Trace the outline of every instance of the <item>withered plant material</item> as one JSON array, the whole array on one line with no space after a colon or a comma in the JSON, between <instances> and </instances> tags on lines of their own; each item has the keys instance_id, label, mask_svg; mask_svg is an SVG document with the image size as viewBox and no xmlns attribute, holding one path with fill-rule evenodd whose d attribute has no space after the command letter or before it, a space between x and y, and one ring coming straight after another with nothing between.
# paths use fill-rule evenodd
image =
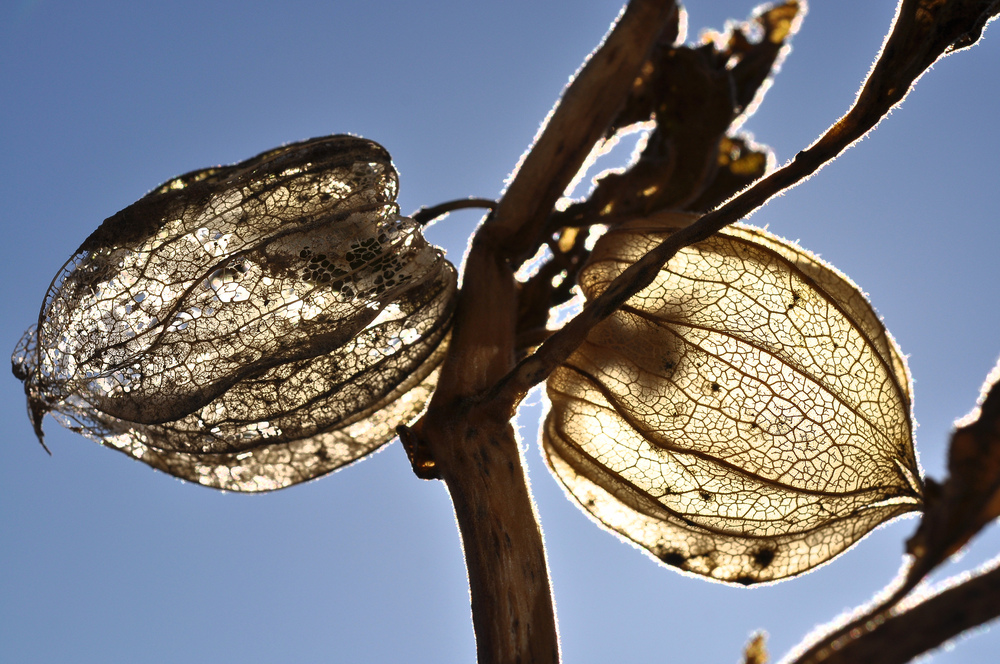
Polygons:
<instances>
[{"instance_id":1,"label":"withered plant material","mask_svg":"<svg viewBox=\"0 0 1000 664\"><path fill-rule=\"evenodd\" d=\"M909 573L911 583L917 581L967 544L983 527L1000 516L1000 363L988 377L982 391L982 400L978 407L953 433L948 454L948 477L942 485L933 484L934 493L928 495L928 506L917 531L907 544L908 551L917 560Z\"/></svg>"},{"instance_id":2,"label":"withered plant material","mask_svg":"<svg viewBox=\"0 0 1000 664\"><path fill-rule=\"evenodd\" d=\"M766 634L762 632L757 632L751 639L744 650L743 657L743 664L768 664L769 659L766 646Z\"/></svg>"},{"instance_id":3,"label":"withered plant material","mask_svg":"<svg viewBox=\"0 0 1000 664\"><path fill-rule=\"evenodd\" d=\"M741 28L700 47L674 47L681 14L672 0L631 0L614 29L573 81L470 247L463 291L456 295L454 271L395 209L395 174L383 149L368 141L338 136L281 148L234 167L209 169L174 180L102 225L60 274L46 299L37 332L28 332L15 355L15 372L25 383L37 432L47 412L160 468L216 486L245 490L276 488L324 473L373 449L419 412L432 390L435 398L423 419L403 431L430 476L447 482L462 534L480 662L558 661L558 643L542 544L510 419L529 389L552 374L554 407L546 431L550 462L586 508L669 563L728 581L750 583L795 574L832 557L880 521L922 506L922 491L910 442L909 382L899 353L854 285L806 252L746 227L710 236L811 175L874 127L935 59L973 44L1000 7L1000 0L902 0L892 33L852 109L817 141L767 176L767 153L735 133L742 115L750 113L797 23L799 3L787 2L757 14L760 41ZM565 300L588 253L584 228L672 207L705 210L727 200L692 226L672 234L661 228L619 229L606 239L583 276L589 302L581 314L550 336L544 328L548 307ZM633 122L650 122L651 137L637 167L602 183L591 199L559 213L553 207L597 142ZM925 610L894 615L886 608L873 627L832 634L802 658L824 657L846 637L862 649L893 629L917 624L923 651L956 633L930 630ZM980 605L959 630L995 616L996 570L918 607ZM559 250L534 282L516 285L513 270L546 243ZM434 376L450 328L452 336L438 385Z\"/></svg>"},{"instance_id":4,"label":"withered plant material","mask_svg":"<svg viewBox=\"0 0 1000 664\"><path fill-rule=\"evenodd\" d=\"M979 406L959 424L952 436L948 459L949 476L942 484L926 479L926 507L917 531L906 543L912 562L885 598L824 636L799 655L795 664L854 664L858 662L893 664L904 662L1000 615L1000 559L995 559L984 568L957 575L939 584L933 594L925 593L915 602L908 596L928 574L964 546L988 524L1000 516L1000 370L999 363L986 379Z\"/></svg>"},{"instance_id":5,"label":"withered plant material","mask_svg":"<svg viewBox=\"0 0 1000 664\"><path fill-rule=\"evenodd\" d=\"M916 603L904 608L885 608L875 613L864 614L860 620L853 621L833 639L827 638L794 660L794 664L903 664L954 639L966 631L996 619L1000 613L1000 566L995 558L989 568L960 576L944 584L945 589L929 596L925 595ZM935 661L931 655L926 661Z\"/></svg>"},{"instance_id":6,"label":"withered plant material","mask_svg":"<svg viewBox=\"0 0 1000 664\"><path fill-rule=\"evenodd\" d=\"M61 269L45 297L37 327L29 330L13 356L14 373L25 383L30 412L40 439L43 415L53 411L64 425L169 473L216 488L246 491L278 489L325 474L372 451L395 436L395 427L417 416L432 392L453 308L457 274L438 249L426 243L414 222L397 214L397 176L387 152L375 142L349 136L333 136L285 146L232 166L201 170L173 179L104 222Z\"/></svg>"},{"instance_id":7,"label":"withered plant material","mask_svg":"<svg viewBox=\"0 0 1000 664\"><path fill-rule=\"evenodd\" d=\"M665 209L706 211L764 174L768 163L768 152L736 134L736 128L759 104L767 87L764 83L772 76L800 22L802 8L799 2L791 0L758 13L747 22L731 27L725 34L708 33L701 45L689 46L674 43L679 33L676 24L665 30L633 85L625 105L607 132L609 136L641 123L653 124L638 160L622 173L609 173L602 177L588 199L553 215L552 226L600 222L600 218L646 214ZM756 33L752 42L748 33Z\"/></svg>"},{"instance_id":8,"label":"withered plant material","mask_svg":"<svg viewBox=\"0 0 1000 664\"><path fill-rule=\"evenodd\" d=\"M723 581L747 584L780 579L807 571L845 550L882 522L922 507L922 490L912 441L910 381L902 355L859 289L846 277L805 250L755 228L739 225L677 253L652 283L590 331L584 343L546 382L551 406L543 429L549 465L575 499L600 522L644 547L666 564ZM663 214L622 224L601 237L579 279L587 299L595 298L623 271L673 231L697 218L691 215Z\"/></svg>"}]
</instances>

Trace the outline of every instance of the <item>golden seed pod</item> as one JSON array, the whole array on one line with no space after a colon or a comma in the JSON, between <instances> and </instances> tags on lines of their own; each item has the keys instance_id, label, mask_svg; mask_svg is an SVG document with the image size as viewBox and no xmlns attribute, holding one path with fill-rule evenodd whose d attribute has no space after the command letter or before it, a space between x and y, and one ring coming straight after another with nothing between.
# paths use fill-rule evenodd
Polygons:
<instances>
[{"instance_id":1,"label":"golden seed pod","mask_svg":"<svg viewBox=\"0 0 1000 664\"><path fill-rule=\"evenodd\" d=\"M397 176L387 152L375 142L349 136L332 136L284 146L235 165L198 171L173 179L104 222L61 269L45 297L37 326L26 333L13 356L14 373L24 381L31 414L40 439L42 416L52 411L64 425L175 476L224 490L263 491L285 487L325 474L378 448L421 411L433 390L455 301L456 273L439 250L425 242L416 223L397 214Z\"/></svg>"},{"instance_id":2,"label":"golden seed pod","mask_svg":"<svg viewBox=\"0 0 1000 664\"><path fill-rule=\"evenodd\" d=\"M807 251L756 228L737 225L680 252L660 271L655 281L591 331L584 343L547 381L550 409L542 429L548 465L578 503L603 525L638 544L665 564L722 581L749 584L780 579L810 570L844 551L882 522L922 507L922 488L912 440L910 379L901 353L860 290L848 278ZM578 281L589 301L601 293L618 275L676 229L696 220L692 215L664 214L615 227L599 240Z\"/></svg>"}]
</instances>

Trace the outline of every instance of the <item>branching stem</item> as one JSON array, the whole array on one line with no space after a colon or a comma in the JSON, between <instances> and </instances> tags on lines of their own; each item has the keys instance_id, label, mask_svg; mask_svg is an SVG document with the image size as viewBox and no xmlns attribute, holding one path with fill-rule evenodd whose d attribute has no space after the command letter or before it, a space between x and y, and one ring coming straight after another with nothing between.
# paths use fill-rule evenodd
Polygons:
<instances>
[{"instance_id":1,"label":"branching stem","mask_svg":"<svg viewBox=\"0 0 1000 664\"><path fill-rule=\"evenodd\" d=\"M424 419L412 428L452 496L467 562L479 663L558 662L557 633L542 537L527 484L518 446L510 423L519 397L483 398L513 366L517 341L517 287L510 263L534 252L553 206L618 111L636 75L669 17L678 11L673 0L632 0L601 48L595 52L568 89L495 210L477 232L468 255L451 340L435 393Z\"/></svg>"}]
</instances>

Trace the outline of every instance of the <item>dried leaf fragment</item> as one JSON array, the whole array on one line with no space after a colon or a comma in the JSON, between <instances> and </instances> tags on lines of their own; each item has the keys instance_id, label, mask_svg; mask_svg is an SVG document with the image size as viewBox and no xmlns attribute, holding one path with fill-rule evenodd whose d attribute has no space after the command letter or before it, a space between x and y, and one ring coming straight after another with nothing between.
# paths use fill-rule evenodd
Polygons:
<instances>
[{"instance_id":1,"label":"dried leaf fragment","mask_svg":"<svg viewBox=\"0 0 1000 664\"><path fill-rule=\"evenodd\" d=\"M952 436L948 456L948 477L943 485L931 484L934 492L928 491L928 507L915 534L907 543L908 552L917 558L910 572L911 581L916 582L934 568L963 547L986 525L1000 516L1000 363L991 372L982 390L981 402L975 411L963 420Z\"/></svg>"},{"instance_id":2,"label":"dried leaf fragment","mask_svg":"<svg viewBox=\"0 0 1000 664\"><path fill-rule=\"evenodd\" d=\"M678 253L651 284L591 331L584 343L547 381L550 406L542 438L550 466L572 496L598 521L636 543L667 564L719 580L747 584L780 579L807 571L842 552L880 523L922 506L922 489L911 439L910 382L903 358L862 293L847 278L806 251L750 226L734 227ZM693 222L692 215L662 214L614 228L598 242L578 282L589 300L601 293L621 272L678 227Z\"/></svg>"},{"instance_id":3,"label":"dried leaf fragment","mask_svg":"<svg viewBox=\"0 0 1000 664\"><path fill-rule=\"evenodd\" d=\"M387 152L375 142L349 136L332 136L284 146L235 165L201 170L173 179L104 222L63 267L45 296L37 327L28 331L12 357L15 375L23 380L38 437L44 415L53 411L64 425L169 473L221 489L256 491L280 488L319 476L370 452L393 437L395 426L415 417L431 394L448 332L456 286L455 269L423 239L416 224L397 213L397 176Z\"/></svg>"},{"instance_id":4,"label":"dried leaf fragment","mask_svg":"<svg viewBox=\"0 0 1000 664\"><path fill-rule=\"evenodd\" d=\"M800 25L805 8L801 3L791 0L772 6L761 6L746 23L729 25L725 33L707 33L699 46L676 45L677 25L668 28L654 47L622 109L608 131L608 137L644 122L650 129L639 158L624 171L602 173L587 201L576 203L553 215L552 227L596 222L602 217L642 215L666 209L709 210L764 174L771 158L768 150L735 133L744 120L755 112L789 48L788 43Z\"/></svg>"}]
</instances>

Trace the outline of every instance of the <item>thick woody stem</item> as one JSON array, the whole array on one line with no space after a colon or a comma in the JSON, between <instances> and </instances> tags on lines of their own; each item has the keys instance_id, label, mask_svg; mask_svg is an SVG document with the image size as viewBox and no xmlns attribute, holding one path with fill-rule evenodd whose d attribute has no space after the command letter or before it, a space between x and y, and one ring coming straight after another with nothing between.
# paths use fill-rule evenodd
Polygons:
<instances>
[{"instance_id":1,"label":"thick woody stem","mask_svg":"<svg viewBox=\"0 0 1000 664\"><path fill-rule=\"evenodd\" d=\"M429 469L446 482L453 500L467 562L479 663L558 662L558 639L542 538L525 477L516 438L509 423L521 395L498 398L492 388L514 366L517 313L517 287L509 261L534 252L543 236L542 230L555 202L615 116L666 20L677 9L673 0L632 0L601 48L597 50L569 88L493 214L477 233L467 258L449 349L429 411L410 433L430 456Z\"/></svg>"},{"instance_id":2,"label":"thick woody stem","mask_svg":"<svg viewBox=\"0 0 1000 664\"><path fill-rule=\"evenodd\" d=\"M452 498L462 539L469 579L473 619L479 663L525 663L554 664L559 661L557 629L543 546L508 412L485 406L452 413L453 419L429 418L422 434L435 443L435 451L447 447L453 452L445 457L438 455L437 466Z\"/></svg>"},{"instance_id":3,"label":"thick woody stem","mask_svg":"<svg viewBox=\"0 0 1000 664\"><path fill-rule=\"evenodd\" d=\"M579 171L596 143L600 140L620 110L656 40L670 24L678 9L674 0L632 0L602 45L585 63L546 122L544 129L518 168L515 176L494 214L497 237L514 264L532 255L542 242L546 224L556 202Z\"/></svg>"}]
</instances>

